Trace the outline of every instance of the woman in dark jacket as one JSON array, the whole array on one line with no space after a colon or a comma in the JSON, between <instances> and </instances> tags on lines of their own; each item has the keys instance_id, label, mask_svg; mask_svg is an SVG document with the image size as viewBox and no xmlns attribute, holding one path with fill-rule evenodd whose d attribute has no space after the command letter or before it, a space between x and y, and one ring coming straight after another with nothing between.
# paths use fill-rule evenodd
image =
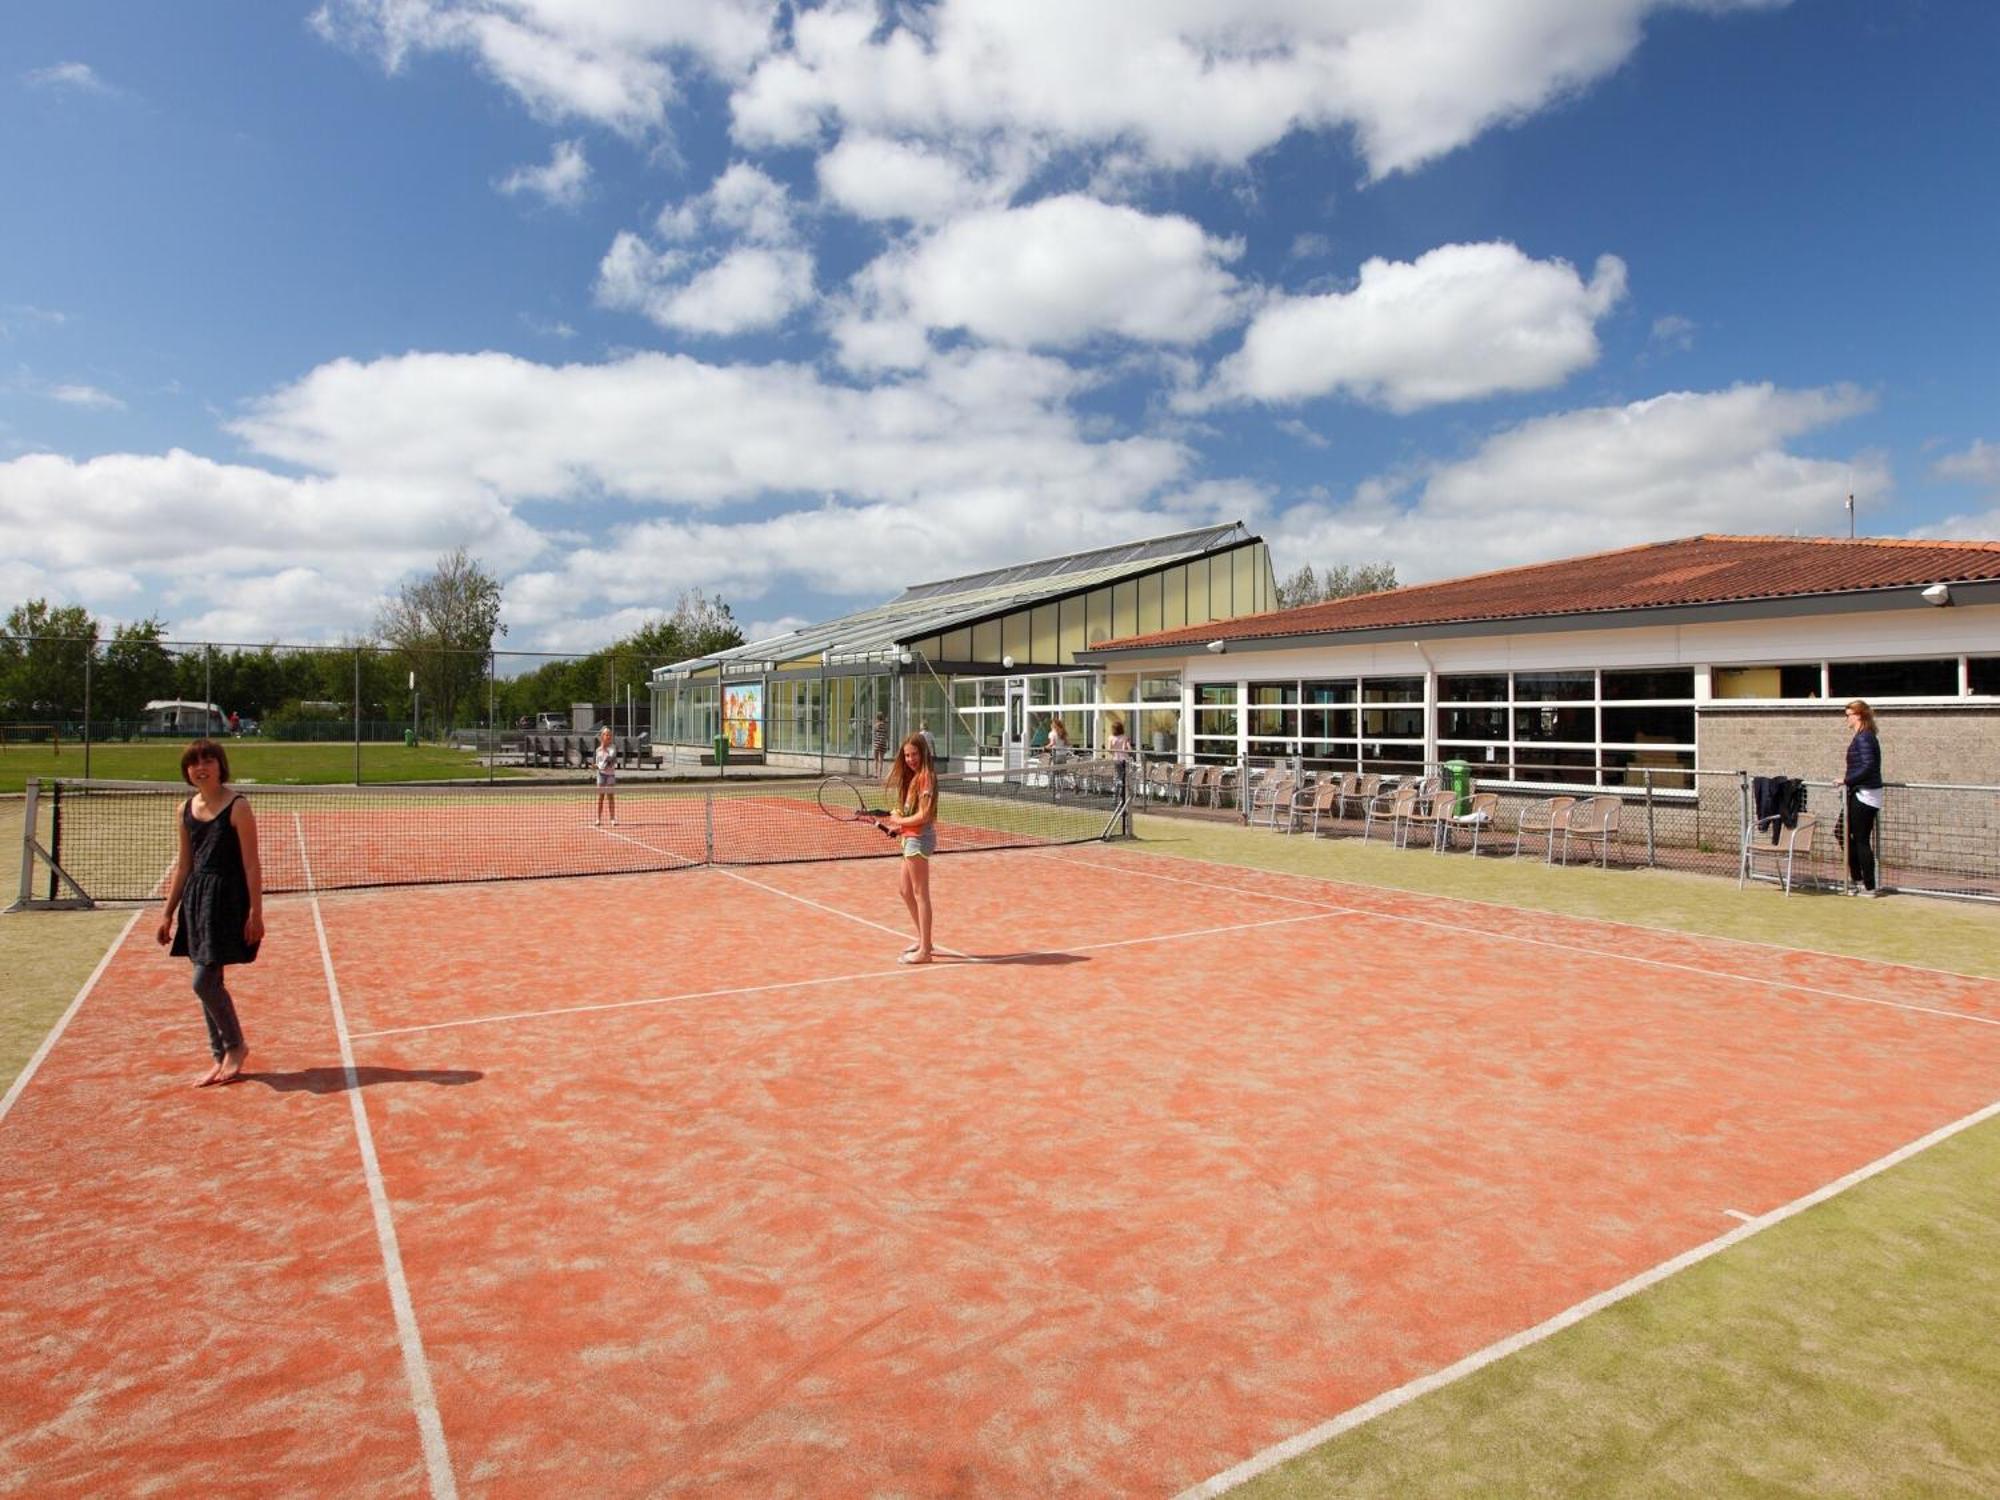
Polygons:
<instances>
[{"instance_id":1,"label":"woman in dark jacket","mask_svg":"<svg viewBox=\"0 0 2000 1500\"><path fill-rule=\"evenodd\" d=\"M1876 896L1877 856L1874 831L1883 800L1882 756L1873 713L1866 701L1856 699L1846 705L1846 720L1853 733L1846 750L1845 769L1840 784L1845 792L1846 848L1853 893L1867 898Z\"/></svg>"}]
</instances>

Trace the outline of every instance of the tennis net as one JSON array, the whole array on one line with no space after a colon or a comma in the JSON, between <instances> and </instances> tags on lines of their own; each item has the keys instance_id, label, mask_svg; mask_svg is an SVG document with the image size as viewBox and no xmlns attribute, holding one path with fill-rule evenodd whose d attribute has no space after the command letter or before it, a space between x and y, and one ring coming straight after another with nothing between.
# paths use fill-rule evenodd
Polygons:
<instances>
[{"instance_id":1,"label":"tennis net","mask_svg":"<svg viewBox=\"0 0 2000 1500\"><path fill-rule=\"evenodd\" d=\"M595 822L596 796L592 788L525 783L452 787L245 787L256 815L265 891L275 893L416 884L492 881L894 856L901 844L870 824L836 821L819 810L816 781L758 782L725 788L624 784L616 790L617 821ZM20 906L75 905L156 899L164 893L178 849L178 814L188 789L177 784L31 779L24 822ZM1116 777L1014 772L959 773L939 778L938 850L941 854L1086 842L1122 836L1125 809Z\"/></svg>"}]
</instances>

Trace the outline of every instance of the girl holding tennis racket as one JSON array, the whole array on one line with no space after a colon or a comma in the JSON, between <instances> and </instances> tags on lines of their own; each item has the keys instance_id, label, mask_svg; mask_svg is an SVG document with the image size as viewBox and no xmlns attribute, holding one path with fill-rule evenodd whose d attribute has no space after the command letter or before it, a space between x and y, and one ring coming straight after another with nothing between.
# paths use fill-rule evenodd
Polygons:
<instances>
[{"instance_id":1,"label":"girl holding tennis racket","mask_svg":"<svg viewBox=\"0 0 2000 1500\"><path fill-rule=\"evenodd\" d=\"M936 808L937 788L933 754L928 740L920 733L910 735L903 743L884 783L892 793L895 811L885 820L885 827L902 838L900 891L916 928L916 942L902 954L899 961L908 965L932 962L932 905L929 880L931 859L937 848Z\"/></svg>"}]
</instances>

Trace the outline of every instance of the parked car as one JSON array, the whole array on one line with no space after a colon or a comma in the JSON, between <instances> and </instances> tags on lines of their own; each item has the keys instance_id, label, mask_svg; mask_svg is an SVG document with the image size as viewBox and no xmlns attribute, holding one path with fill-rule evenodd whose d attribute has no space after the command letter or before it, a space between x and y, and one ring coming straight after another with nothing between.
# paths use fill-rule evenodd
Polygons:
<instances>
[{"instance_id":1,"label":"parked car","mask_svg":"<svg viewBox=\"0 0 2000 1500\"><path fill-rule=\"evenodd\" d=\"M545 712L537 715L535 725L537 732L568 732L572 728L570 718L567 714L556 712Z\"/></svg>"}]
</instances>

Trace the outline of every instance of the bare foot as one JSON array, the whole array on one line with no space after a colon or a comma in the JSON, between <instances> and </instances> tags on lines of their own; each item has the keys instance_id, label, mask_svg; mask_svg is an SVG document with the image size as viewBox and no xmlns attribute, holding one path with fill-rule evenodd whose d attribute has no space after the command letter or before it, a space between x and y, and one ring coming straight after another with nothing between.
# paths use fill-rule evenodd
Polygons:
<instances>
[{"instance_id":1,"label":"bare foot","mask_svg":"<svg viewBox=\"0 0 2000 1500\"><path fill-rule=\"evenodd\" d=\"M932 963L932 954L926 950L914 949L902 954L898 962L911 965L926 964Z\"/></svg>"},{"instance_id":2,"label":"bare foot","mask_svg":"<svg viewBox=\"0 0 2000 1500\"><path fill-rule=\"evenodd\" d=\"M218 1066L218 1071L213 1081L217 1084L226 1084L234 1082L241 1076L244 1063L247 1059L248 1045L240 1045L225 1052L224 1058Z\"/></svg>"},{"instance_id":3,"label":"bare foot","mask_svg":"<svg viewBox=\"0 0 2000 1500\"><path fill-rule=\"evenodd\" d=\"M211 1067L206 1074L192 1086L196 1088L204 1088L217 1083L222 1064L218 1059Z\"/></svg>"}]
</instances>

